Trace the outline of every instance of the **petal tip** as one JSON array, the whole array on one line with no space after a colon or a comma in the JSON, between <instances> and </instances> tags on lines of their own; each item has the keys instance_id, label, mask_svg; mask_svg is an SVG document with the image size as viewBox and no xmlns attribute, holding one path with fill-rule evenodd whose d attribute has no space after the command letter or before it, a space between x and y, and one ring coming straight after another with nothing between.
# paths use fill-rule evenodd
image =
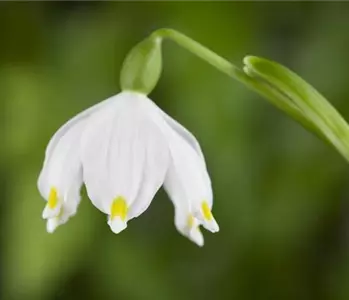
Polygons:
<instances>
[{"instance_id":1,"label":"petal tip","mask_svg":"<svg viewBox=\"0 0 349 300\"><path fill-rule=\"evenodd\" d=\"M113 232L116 234L120 234L119 233L127 228L127 223L124 221L119 217L114 217L113 219L108 221L108 224Z\"/></svg>"},{"instance_id":2,"label":"petal tip","mask_svg":"<svg viewBox=\"0 0 349 300\"><path fill-rule=\"evenodd\" d=\"M190 240L196 244L197 246L202 247L204 246L204 239L202 234L199 228L197 227L191 229L188 236Z\"/></svg>"},{"instance_id":3,"label":"petal tip","mask_svg":"<svg viewBox=\"0 0 349 300\"><path fill-rule=\"evenodd\" d=\"M42 218L44 219L48 219L53 218L58 216L60 211L60 207L56 207L55 209L51 209L48 205L46 205L42 213Z\"/></svg>"},{"instance_id":4,"label":"petal tip","mask_svg":"<svg viewBox=\"0 0 349 300\"><path fill-rule=\"evenodd\" d=\"M205 221L203 224L203 225L205 228L206 229L213 233L219 232L220 229L218 224L215 219L213 219L209 221Z\"/></svg>"},{"instance_id":5,"label":"petal tip","mask_svg":"<svg viewBox=\"0 0 349 300\"><path fill-rule=\"evenodd\" d=\"M59 225L59 222L57 218L49 218L47 221L46 228L47 232L51 234L54 233L54 232Z\"/></svg>"}]
</instances>

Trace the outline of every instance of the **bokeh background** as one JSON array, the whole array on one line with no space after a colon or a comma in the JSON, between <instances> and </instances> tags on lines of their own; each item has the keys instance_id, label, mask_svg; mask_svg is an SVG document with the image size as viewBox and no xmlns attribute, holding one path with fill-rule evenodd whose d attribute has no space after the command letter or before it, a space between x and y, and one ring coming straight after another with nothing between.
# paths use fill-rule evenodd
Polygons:
<instances>
[{"instance_id":1,"label":"bokeh background","mask_svg":"<svg viewBox=\"0 0 349 300\"><path fill-rule=\"evenodd\" d=\"M131 221L127 230L119 235L112 234L106 223L106 217L92 206L85 195L77 215L51 235L47 233L41 215L44 204L35 186L48 140L57 128L78 112L119 91L119 70L127 51L158 27L170 27L183 32L240 66L244 55L253 54L278 61L294 70L316 87L349 119L348 85L349 47L349 3L236 3L222 2L188 3L46 2L28 3L0 2L0 128L1 136L0 159L0 300L119 299L123 300L186 299L292 300L314 299L349 300L349 166L340 155L273 107L262 98L169 41L164 44L164 71L158 86L151 96L155 102L194 133L204 149L215 192L214 213L222 230L216 234L205 233L205 247L199 248L176 232L173 223L173 207L163 191L159 192L148 211L136 220Z\"/></svg>"}]
</instances>

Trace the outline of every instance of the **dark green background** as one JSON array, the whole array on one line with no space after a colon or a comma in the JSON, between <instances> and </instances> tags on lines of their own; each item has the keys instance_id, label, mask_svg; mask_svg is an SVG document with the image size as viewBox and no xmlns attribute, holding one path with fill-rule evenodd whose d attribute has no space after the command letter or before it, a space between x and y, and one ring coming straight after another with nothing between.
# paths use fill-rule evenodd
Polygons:
<instances>
[{"instance_id":1,"label":"dark green background","mask_svg":"<svg viewBox=\"0 0 349 300\"><path fill-rule=\"evenodd\" d=\"M349 3L159 3L119 3L113 2L67 3L1 3L0 8L0 167L0 253L1 283L0 300L60 299L151 299L202 299L275 300L316 299L349 300L349 169L346 161L334 150L317 139L254 93L170 42L164 44L164 73L151 98L168 113L182 123L198 137L206 156L215 194L214 214L222 230L216 234L205 233L205 246L201 249L177 233L173 224L173 207L164 192L159 193L146 213L130 223L128 229L119 235L114 235L107 226L105 217L84 197L77 215L51 235L47 233L41 215L44 204L36 188L36 180L41 167L47 142L58 127L78 112L118 92L119 70L127 51L158 27L170 27L183 32L239 65L246 54L263 56L287 65L316 87L349 119Z\"/></svg>"}]
</instances>

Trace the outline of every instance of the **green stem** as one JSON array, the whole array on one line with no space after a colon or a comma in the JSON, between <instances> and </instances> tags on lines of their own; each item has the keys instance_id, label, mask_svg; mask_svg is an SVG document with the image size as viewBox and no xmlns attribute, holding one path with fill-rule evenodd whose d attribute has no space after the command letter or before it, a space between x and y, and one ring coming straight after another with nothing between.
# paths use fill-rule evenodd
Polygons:
<instances>
[{"instance_id":1,"label":"green stem","mask_svg":"<svg viewBox=\"0 0 349 300\"><path fill-rule=\"evenodd\" d=\"M172 29L168 29L164 28L165 29L160 29L155 31L151 36L155 38L168 38L176 42L177 44L186 49L207 62L222 72L234 78L238 79L238 73L242 71L229 62L206 47L188 37L183 34L176 31Z\"/></svg>"},{"instance_id":2,"label":"green stem","mask_svg":"<svg viewBox=\"0 0 349 300\"><path fill-rule=\"evenodd\" d=\"M210 64L220 71L237 80L258 93L270 101L275 106L294 118L294 119L300 123L307 129L313 132L322 139L327 142L328 140L318 128L309 119L304 116L302 112L292 100L287 95L276 89L265 81L248 75L240 69L227 60L218 55L211 50L204 46L181 33L171 29L164 28L157 30L151 34L150 38L157 39L162 39L166 38L175 42L179 45Z\"/></svg>"}]
</instances>

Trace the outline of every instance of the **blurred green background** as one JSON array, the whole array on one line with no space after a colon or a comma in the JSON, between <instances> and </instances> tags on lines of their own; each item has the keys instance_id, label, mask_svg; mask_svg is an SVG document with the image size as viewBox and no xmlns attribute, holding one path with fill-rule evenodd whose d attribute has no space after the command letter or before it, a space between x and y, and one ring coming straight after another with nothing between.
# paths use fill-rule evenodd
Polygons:
<instances>
[{"instance_id":1,"label":"blurred green background","mask_svg":"<svg viewBox=\"0 0 349 300\"><path fill-rule=\"evenodd\" d=\"M275 60L290 67L316 87L349 119L348 85L349 47L349 3L238 3L220 2L188 3L46 2L12 3L0 2L0 129L2 140L0 151L0 266L0 300L53 299L145 299L237 299L241 300L308 299L349 300L349 167L340 155L245 87L217 71L171 42L164 44L164 73L151 97L155 102L194 133L204 149L215 192L214 214L222 230L216 234L205 233L205 247L199 248L177 233L173 224L173 207L163 191L159 193L146 213L130 223L128 229L119 235L113 234L107 226L105 216L93 207L85 196L76 216L52 235L46 233L41 213L45 203L37 191L36 182L43 161L46 144L57 128L78 112L118 92L119 70L127 51L158 27L170 27L183 32L240 66L244 55L253 54Z\"/></svg>"}]
</instances>

